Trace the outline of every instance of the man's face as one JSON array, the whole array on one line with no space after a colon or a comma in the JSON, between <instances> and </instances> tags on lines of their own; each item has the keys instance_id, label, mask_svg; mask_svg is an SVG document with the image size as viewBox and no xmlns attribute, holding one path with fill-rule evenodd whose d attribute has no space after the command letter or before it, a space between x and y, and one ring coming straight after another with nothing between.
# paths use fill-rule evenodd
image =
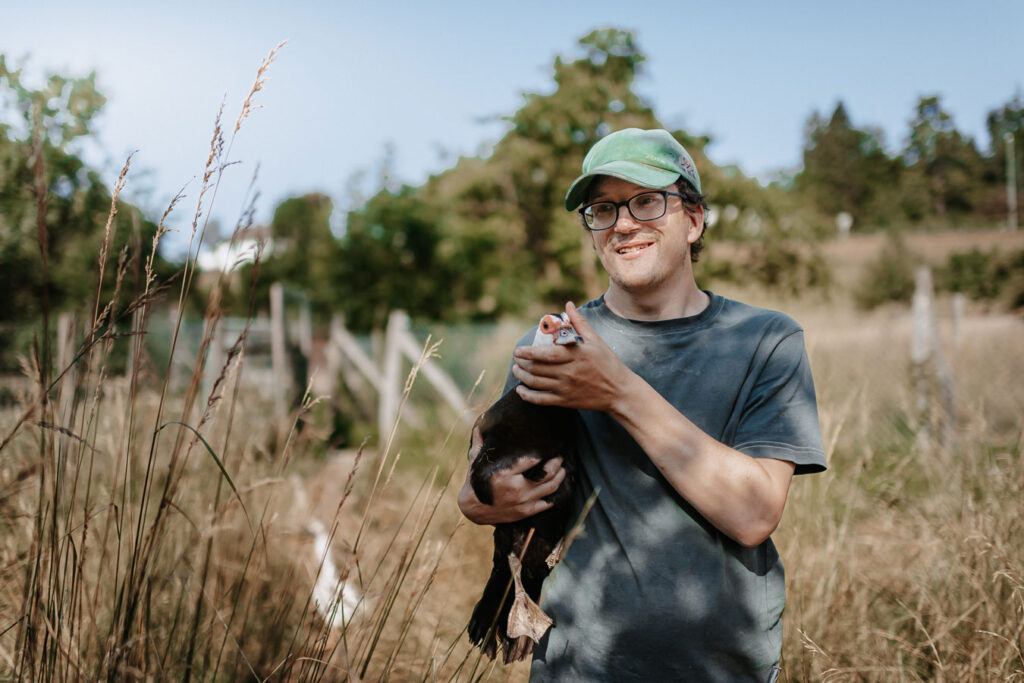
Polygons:
<instances>
[{"instance_id":1,"label":"man's face","mask_svg":"<svg viewBox=\"0 0 1024 683\"><path fill-rule=\"evenodd\" d=\"M690 245L701 236L703 223L703 210L687 211L683 206L679 197L669 195L666 213L661 218L649 221L636 221L624 205L619 208L618 220L612 228L592 233L595 249L613 285L632 295L641 295L683 285L692 278L689 251ZM587 202L608 201L621 202L650 189L611 176L601 176L592 184ZM665 188L673 192L675 187Z\"/></svg>"}]
</instances>

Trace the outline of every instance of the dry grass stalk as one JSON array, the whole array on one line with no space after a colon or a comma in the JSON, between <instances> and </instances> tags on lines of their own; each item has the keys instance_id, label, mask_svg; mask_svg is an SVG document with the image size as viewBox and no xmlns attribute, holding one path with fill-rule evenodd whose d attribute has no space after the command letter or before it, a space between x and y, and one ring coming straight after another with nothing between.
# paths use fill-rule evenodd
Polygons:
<instances>
[{"instance_id":1,"label":"dry grass stalk","mask_svg":"<svg viewBox=\"0 0 1024 683\"><path fill-rule=\"evenodd\" d=\"M231 347L195 427L185 427L173 446L157 438L168 423L161 415L170 408L186 419L198 394L198 368L184 396L170 396L166 378L155 393L139 376L141 345L135 345L127 383L115 383L106 371L120 335L96 325L123 319L125 312L114 315L128 261L122 253L112 303L94 312L92 329L71 364L81 369L72 412L81 428L39 419L32 428L41 438L35 448L14 429L6 441L15 460L25 463L9 487L3 476L4 502L20 510L3 549L5 578L21 572L22 593L3 591L2 604L24 609L12 625L0 624L0 656L17 676L43 680L74 678L235 677L241 674L317 680L344 676L404 675L419 668L404 653L428 643L448 642L433 614L429 633L422 634L422 615L439 572L450 572L445 555L459 525L437 532L437 516L451 516L448 482L438 483L436 466L411 502L402 501L408 477L393 467L381 486L379 469L371 495L361 494L363 515L343 516L343 505L357 487L354 467L335 508L327 550L344 528L346 538L358 537L357 528L374 532L355 544L343 577L367 574L361 584L365 617L324 620L311 609L312 587L328 556L324 552L307 582L301 566L292 563L294 540L281 543L280 522L288 519L279 487L293 454L306 447L294 426L317 402L308 394L271 469L259 464L258 450L232 446L235 419L253 419L237 407L248 326ZM141 282L142 292L128 305L133 335L144 335L157 285L150 253ZM214 292L201 344L210 345L222 313ZM210 460L188 457L199 441L222 474L209 478ZM45 464L63 461L56 449L77 448L67 469L57 471ZM430 343L404 389L407 397L418 369L438 348ZM268 592L280 598L280 585L297 588L293 595L278 602L264 599ZM223 146L216 132L210 158L217 162ZM5 642L15 630L23 634L12 649ZM99 250L105 264L109 229ZM158 237L166 232L167 210L157 230ZM246 521L246 509L259 511L252 523ZM226 482L233 490L233 497L222 497ZM102 517L99 534L88 531ZM406 510L395 521L396 504ZM37 500L35 514L24 504Z\"/></svg>"},{"instance_id":2,"label":"dry grass stalk","mask_svg":"<svg viewBox=\"0 0 1024 683\"><path fill-rule=\"evenodd\" d=\"M835 328L835 318L823 319L821 338L829 343L818 343L814 315L804 317L819 390L822 424L832 456L830 474L796 481L777 540L786 563L791 605L787 608L784 658L790 680L1014 680L1024 677L1020 651L1024 629L1024 606L1010 581L995 577L1019 576L1024 560L1024 526L1020 522L1024 494L1019 437L1024 391L1003 380L1007 366L1021 361L1019 322L997 326L991 317L968 320L964 340L951 361L958 392L958 438L953 449L915 449L916 409L910 382L907 325L878 325L862 319L858 328Z\"/></svg>"},{"instance_id":3,"label":"dry grass stalk","mask_svg":"<svg viewBox=\"0 0 1024 683\"><path fill-rule=\"evenodd\" d=\"M270 408L242 396L248 327L233 342L192 428L201 383L196 374L184 395L169 391L168 373L149 384L134 361L127 383L107 371L120 339L115 324L136 313L129 334L144 335L158 289L150 252L140 292L118 313L128 258L122 254L111 303L95 307L92 325L70 364L45 381L45 349L23 360L31 382L17 409L0 415L0 615L0 675L29 680L127 679L420 680L526 680L525 666L481 668L464 634L469 612L490 567L489 530L461 523L450 482L464 473L463 429L457 420L425 444L403 439L396 420L368 473L360 470L364 451L315 466L310 435L298 427L317 403L309 393L288 420L287 435L275 449L262 416ZM1021 420L1024 392L1012 370L1024 363L1020 320L991 316L969 319L951 366L957 389L958 443L953 450L912 448L920 421L907 380L909 326L886 310L868 318L849 309L785 302L805 325L832 469L827 475L797 480L776 540L787 563L790 601L785 620L784 680L1024 680L1024 487ZM194 244L230 153L218 117L193 223ZM56 419L45 399L72 365L79 370L70 412ZM313 591L328 559L338 568L333 603L318 611ZM215 294L207 311L203 344L211 344L222 314ZM404 387L402 406L408 401L418 370L439 348L429 341ZM182 418L175 441L158 439L167 413ZM311 519L328 529L326 545L314 553ZM262 66L242 112L247 117L266 73ZM193 286L194 261L188 262L178 300ZM345 586L359 594L354 613L342 601ZM292 467L306 475L298 483L308 501L298 504ZM427 474L415 474L417 457L429 461ZM167 229L167 209L152 248ZM196 446L211 457L189 456Z\"/></svg>"}]
</instances>

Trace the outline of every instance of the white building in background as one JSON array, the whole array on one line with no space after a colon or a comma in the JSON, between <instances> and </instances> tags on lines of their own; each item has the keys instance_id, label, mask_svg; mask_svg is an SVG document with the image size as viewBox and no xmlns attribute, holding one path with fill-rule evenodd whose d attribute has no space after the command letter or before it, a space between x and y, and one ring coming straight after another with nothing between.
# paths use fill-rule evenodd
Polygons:
<instances>
[{"instance_id":1,"label":"white building in background","mask_svg":"<svg viewBox=\"0 0 1024 683\"><path fill-rule=\"evenodd\" d=\"M260 241L264 241L263 250L263 257L268 256L273 250L274 245L269 233L269 227L257 227L246 231L236 236L234 240L228 239L222 241L212 248L203 250L199 254L197 258L198 268L204 272L215 272L234 269L246 263L254 262L257 253Z\"/></svg>"}]
</instances>

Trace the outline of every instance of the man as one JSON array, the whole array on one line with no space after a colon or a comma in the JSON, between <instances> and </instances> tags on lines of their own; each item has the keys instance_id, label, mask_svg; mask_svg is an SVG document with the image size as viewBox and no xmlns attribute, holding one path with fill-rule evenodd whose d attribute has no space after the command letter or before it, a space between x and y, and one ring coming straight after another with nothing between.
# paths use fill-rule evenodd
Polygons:
<instances>
[{"instance_id":1,"label":"man","mask_svg":"<svg viewBox=\"0 0 1024 683\"><path fill-rule=\"evenodd\" d=\"M580 479L576 503L599 491L582 531L548 582L543 608L555 622L536 649L530 674L534 681L768 681L778 674L785 597L783 567L769 536L779 524L793 474L825 470L814 390L800 326L783 314L748 306L697 288L690 255L702 246L706 209L699 176L690 155L667 131L628 129L608 135L593 146L565 199L566 210L578 209L611 283L603 296L578 309L570 302L565 309L584 343L567 347L526 347L531 331L515 350L509 383L528 402L579 410ZM482 505L467 485L460 494L459 506L470 521L486 524L517 520L547 508L543 497L554 491L565 477L558 462L549 463L545 479L533 483L521 474L538 461L524 457L517 467L493 475L494 505Z\"/></svg>"}]
</instances>

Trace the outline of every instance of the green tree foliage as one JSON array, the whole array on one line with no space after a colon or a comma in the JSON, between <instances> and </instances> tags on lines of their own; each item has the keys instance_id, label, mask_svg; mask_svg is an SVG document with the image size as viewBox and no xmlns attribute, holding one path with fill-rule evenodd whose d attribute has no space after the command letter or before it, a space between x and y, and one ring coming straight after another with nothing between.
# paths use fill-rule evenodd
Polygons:
<instances>
[{"instance_id":1,"label":"green tree foliage","mask_svg":"<svg viewBox=\"0 0 1024 683\"><path fill-rule=\"evenodd\" d=\"M1005 220L1006 132L1018 135L1024 125L1024 109L1018 96L999 109L990 111L987 122L991 140L989 156L981 156L973 140L958 131L950 114L942 106L940 96L920 97L909 124L904 148L895 157L887 155L880 132L854 127L841 100L828 120L816 112L808 119L802 166L792 185L828 219L843 211L854 216L854 230L903 228L924 224L996 223ZM1024 164L1024 150L1014 150Z\"/></svg>"},{"instance_id":2,"label":"green tree foliage","mask_svg":"<svg viewBox=\"0 0 1024 683\"><path fill-rule=\"evenodd\" d=\"M645 61L631 32L608 29L593 31L579 41L585 57L571 61L556 58L554 68L555 91L548 95L527 94L525 103L510 119L511 129L496 147L490 164L511 183L513 191L505 200L514 208L521 230L519 247L532 254L534 275L543 279L547 288L560 289L560 269L566 267L565 257L580 247L579 231L571 220L566 220L561 201L568 186L578 173L587 150L599 139L611 131L627 127L649 128L660 125L651 110L632 89L640 65ZM573 268L582 279L577 258Z\"/></svg>"},{"instance_id":3,"label":"green tree foliage","mask_svg":"<svg viewBox=\"0 0 1024 683\"><path fill-rule=\"evenodd\" d=\"M349 215L338 285L346 290L338 299L350 320L366 324L378 320L390 308L400 307L424 316L434 312L445 318L488 318L506 313L561 305L566 299L597 295L603 287L592 247L576 216L565 211L561 202L591 145L609 132L628 127L661 127L652 110L634 91L635 80L645 59L632 32L601 28L579 40L580 57L573 59L556 58L553 69L554 91L547 94L526 94L522 107L507 119L509 128L487 158L461 158L454 168L430 179L423 187L380 192L366 207ZM712 184L722 173L707 160L703 150L709 139L675 131L677 137L694 156L704 178ZM409 269L429 267L432 273L411 273ZM419 287L438 290L428 296Z\"/></svg>"},{"instance_id":4,"label":"green tree foliage","mask_svg":"<svg viewBox=\"0 0 1024 683\"><path fill-rule=\"evenodd\" d=\"M453 295L452 307L447 317L461 319L487 319L503 312L525 310L534 298L536 290L532 280L533 254L522 247L519 217L514 206L507 199L508 193L514 193L515 189L510 180L496 175L491 159L462 158L453 169L433 177L419 191L420 198L432 206L443 222L439 249L451 267L449 274L453 279L447 284Z\"/></svg>"},{"instance_id":5,"label":"green tree foliage","mask_svg":"<svg viewBox=\"0 0 1024 683\"><path fill-rule=\"evenodd\" d=\"M330 221L334 207L330 197L320 193L312 193L287 199L276 207L271 224L272 248L264 260L259 286L260 300L266 301L265 293L270 283L279 281L307 293L315 312L323 316L334 310L336 304L331 285L341 252L337 239L331 234Z\"/></svg>"},{"instance_id":6,"label":"green tree foliage","mask_svg":"<svg viewBox=\"0 0 1024 683\"><path fill-rule=\"evenodd\" d=\"M1007 160L1007 136L1011 136L1013 140L1014 165L1017 189L1018 203L1024 202L1024 100L1018 92L1013 98L1000 108L992 110L987 114L986 125L989 135L991 156L986 159L984 176L986 181L993 189L989 196L989 205L984 207L986 214L997 219L1005 214L1006 206Z\"/></svg>"},{"instance_id":7,"label":"green tree foliage","mask_svg":"<svg viewBox=\"0 0 1024 683\"><path fill-rule=\"evenodd\" d=\"M937 273L937 281L940 287L947 291L962 293L974 300L994 302L1004 300L1013 308L1021 308L1024 304L1024 250L1018 250L1002 253L995 249L986 252L975 248L969 251L951 254L946 263Z\"/></svg>"},{"instance_id":8,"label":"green tree foliage","mask_svg":"<svg viewBox=\"0 0 1024 683\"><path fill-rule=\"evenodd\" d=\"M395 193L383 191L370 200L364 209L350 214L336 264L334 290L338 295L337 308L344 311L347 323L356 329L382 328L391 309L403 308L413 315L434 319L448 317L458 285L459 273L453 268L454 260L441 250L441 217L434 206L419 199L414 188L404 187Z\"/></svg>"},{"instance_id":9,"label":"green tree foliage","mask_svg":"<svg viewBox=\"0 0 1024 683\"><path fill-rule=\"evenodd\" d=\"M910 123L911 128L908 143L904 154L909 182L904 191L909 195L924 193L932 213L939 218L945 218L948 213L966 214L973 209L980 185L982 162L974 143L956 130L951 115L943 109L938 95L919 98L915 117Z\"/></svg>"},{"instance_id":10,"label":"green tree foliage","mask_svg":"<svg viewBox=\"0 0 1024 683\"><path fill-rule=\"evenodd\" d=\"M32 90L22 85L21 72L8 69L5 58L0 57L0 88L3 94L3 116L0 120L0 286L11 295L0 298L0 320L20 320L38 313L45 294L49 295L54 306L61 306L66 298L79 299L89 284L86 274L92 269L83 263L82 224L91 224L109 209L109 194L105 200L96 174L85 168L81 161L65 150L77 137L89 133L89 123L105 102L95 89L94 78L71 80L51 75L43 89ZM42 269L42 249L47 252L48 268L56 274L54 281L44 283ZM41 233L37 215L42 206L46 231Z\"/></svg>"},{"instance_id":11,"label":"green tree foliage","mask_svg":"<svg viewBox=\"0 0 1024 683\"><path fill-rule=\"evenodd\" d=\"M382 179L382 189L365 206L348 214L346 233L337 241L329 236L328 221L304 199L294 206L282 205L274 225L276 252L267 260L268 275L312 292L319 311L341 311L355 328L380 327L391 309L404 308L415 316L452 320L489 319L505 313L532 313L598 294L605 285L588 235L561 203L565 191L577 174L587 150L606 133L628 127L663 127L652 109L634 90L645 59L632 32L603 28L580 38L574 58L556 57L552 71L554 87L550 92L525 94L521 108L506 118L508 130L485 157L464 158L418 187L394 188ZM886 153L880 131L854 126L841 101L827 118L815 113L808 123L803 169L790 184L782 182L765 187L733 167L716 167L704 153L710 139L681 130L673 133L695 157L716 219L710 230L708 261L713 261L716 239L740 240L752 243L743 275L770 287L794 291L828 288L830 277L813 245L819 238L834 235L836 213L850 212L856 229L898 228L938 216L957 220L985 202L985 163L970 140L959 133L935 96L918 103L905 150L893 157ZM907 279L898 272L900 264L885 262L875 284L885 299L904 297ZM698 265L698 278L728 277L730 271L711 262ZM1018 125L1020 107L1010 106L992 120L1000 126Z\"/></svg>"},{"instance_id":12,"label":"green tree foliage","mask_svg":"<svg viewBox=\"0 0 1024 683\"><path fill-rule=\"evenodd\" d=\"M920 261L919 257L911 252L904 241L891 232L878 259L865 269L860 282L854 293L855 301L861 308L868 309L890 302L908 303L913 295L915 286L914 275L914 266Z\"/></svg>"},{"instance_id":13,"label":"green tree foliage","mask_svg":"<svg viewBox=\"0 0 1024 683\"><path fill-rule=\"evenodd\" d=\"M455 184L462 194L457 200L460 214L479 214L484 205L502 215L502 228L497 235L505 253L520 253L525 258L499 263L498 280L522 293L525 286L531 297L552 302L595 292L600 286L592 250L574 217L563 210L562 199L567 188L577 174L587 150L604 135L620 128L660 126L651 109L633 90L635 79L645 59L632 33L608 28L591 32L577 43L583 55L573 61L557 57L553 67L554 91L549 94L526 94L521 108L507 119L510 127L473 179ZM484 302L510 303L521 297L500 291L491 293ZM509 265L521 269L514 273L507 272ZM692 149L693 141L681 136Z\"/></svg>"},{"instance_id":14,"label":"green tree foliage","mask_svg":"<svg viewBox=\"0 0 1024 683\"><path fill-rule=\"evenodd\" d=\"M0 300L0 321L21 325L38 321L46 310L88 310L96 295L97 264L111 203L111 193L94 170L89 168L75 153L76 143L93 133L92 124L106 100L96 89L94 75L77 79L51 74L41 88L33 89L24 84L21 70L12 69L0 54L0 290L5 294ZM133 244L132 256L149 250L155 226L128 204L120 201L108 255L113 262L124 245ZM0 352L5 366L10 366L12 349L20 345L10 327L0 333ZM116 268L108 264L104 283L106 296L111 292Z\"/></svg>"},{"instance_id":15,"label":"green tree foliage","mask_svg":"<svg viewBox=\"0 0 1024 683\"><path fill-rule=\"evenodd\" d=\"M885 224L891 209L892 189L899 183L900 165L885 154L880 132L854 128L841 100L827 121L816 112L809 118L803 153L803 169L796 178L796 187L808 196L819 210L830 216L843 212L849 213L854 219L854 226Z\"/></svg>"}]
</instances>

